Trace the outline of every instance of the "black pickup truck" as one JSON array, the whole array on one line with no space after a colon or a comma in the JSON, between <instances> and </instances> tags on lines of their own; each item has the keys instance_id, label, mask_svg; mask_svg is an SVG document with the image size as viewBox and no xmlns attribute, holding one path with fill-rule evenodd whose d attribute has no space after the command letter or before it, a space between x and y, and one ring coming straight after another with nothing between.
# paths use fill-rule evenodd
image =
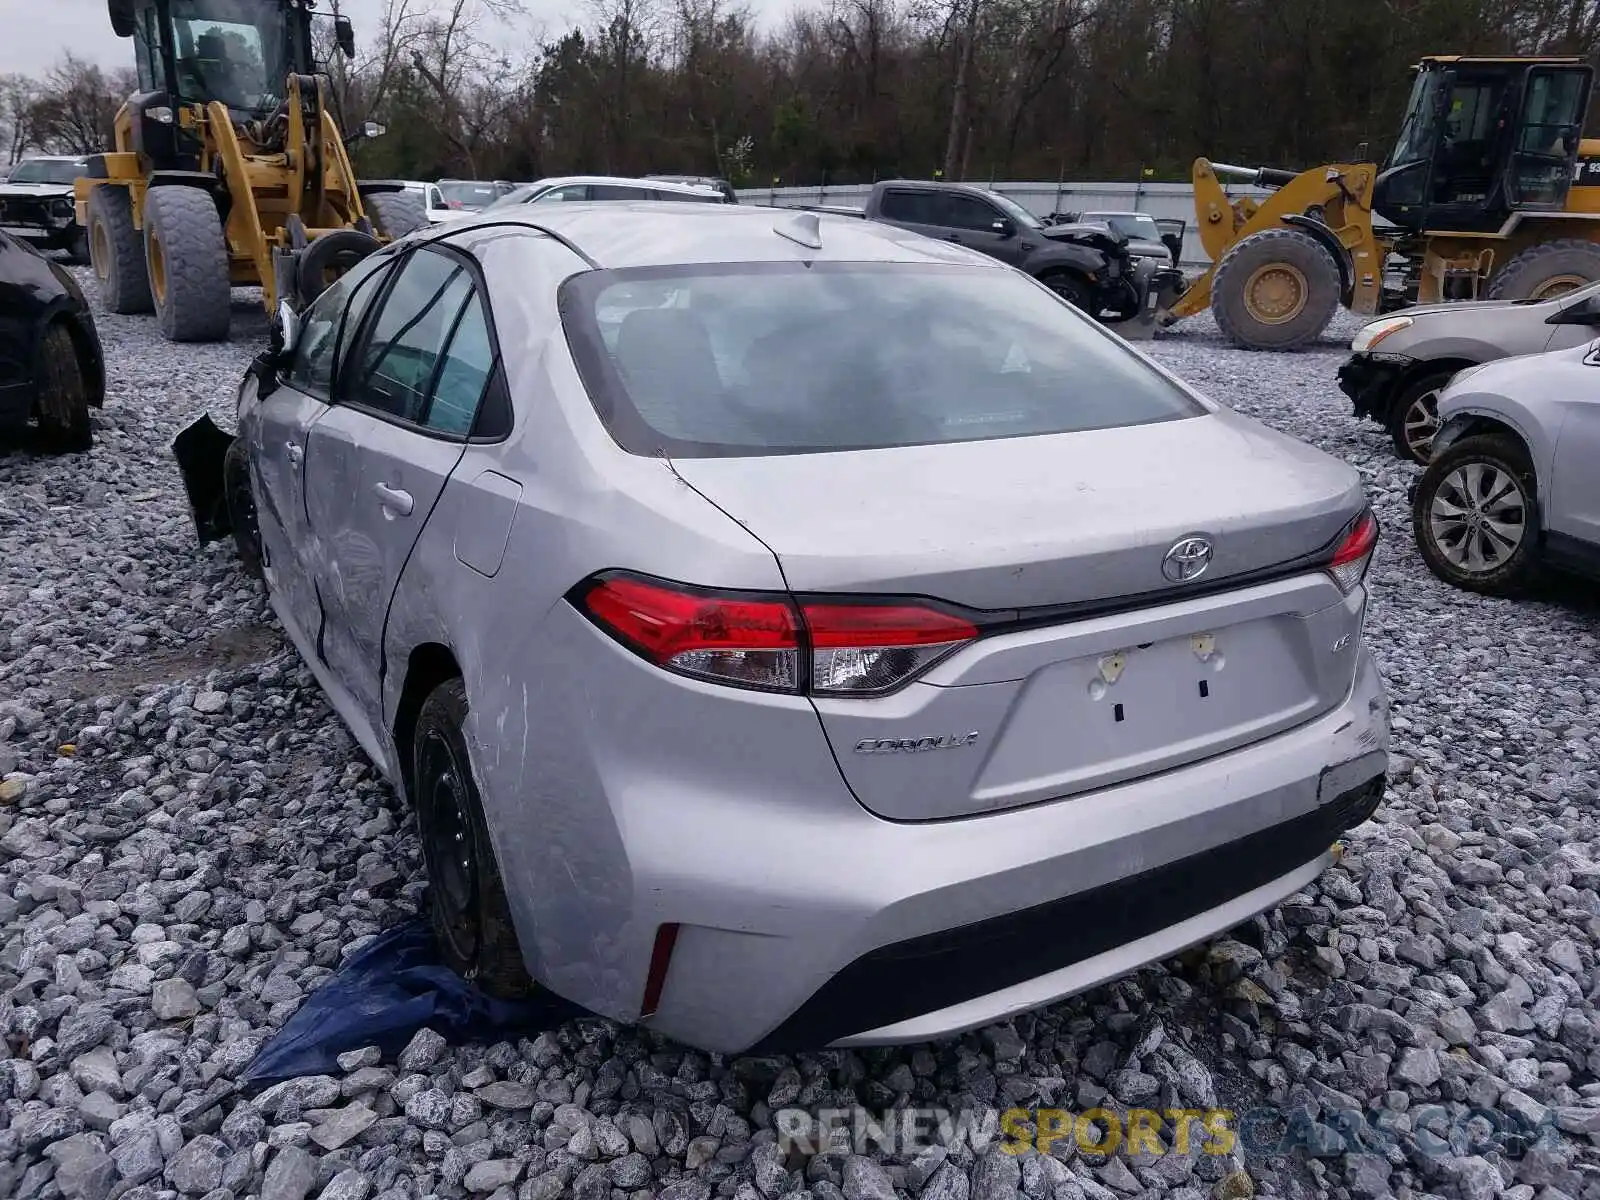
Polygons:
<instances>
[{"instance_id":1,"label":"black pickup truck","mask_svg":"<svg viewBox=\"0 0 1600 1200\"><path fill-rule=\"evenodd\" d=\"M1111 323L1142 316L1164 281L1164 271L1154 261L1130 255L1126 238L1103 225L1066 223L1049 225L1012 200L995 192L972 185L904 180L877 182L862 209L815 206L820 211L860 216L966 246L1020 268L1075 305Z\"/></svg>"}]
</instances>

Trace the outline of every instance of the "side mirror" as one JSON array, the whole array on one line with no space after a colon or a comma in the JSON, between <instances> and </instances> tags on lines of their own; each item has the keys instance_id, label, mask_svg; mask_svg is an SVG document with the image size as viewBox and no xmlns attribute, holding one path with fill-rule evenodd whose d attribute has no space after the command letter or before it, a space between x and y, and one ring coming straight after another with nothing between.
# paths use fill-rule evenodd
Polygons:
<instances>
[{"instance_id":1,"label":"side mirror","mask_svg":"<svg viewBox=\"0 0 1600 1200\"><path fill-rule=\"evenodd\" d=\"M1363 141L1356 146L1355 153L1352 161L1356 163L1364 163L1368 161L1370 154L1370 147L1368 142Z\"/></svg>"},{"instance_id":2,"label":"side mirror","mask_svg":"<svg viewBox=\"0 0 1600 1200\"><path fill-rule=\"evenodd\" d=\"M998 218L991 225L991 231L1003 238L1008 238L1016 234L1016 228L1013 222L1007 218Z\"/></svg>"},{"instance_id":3,"label":"side mirror","mask_svg":"<svg viewBox=\"0 0 1600 1200\"><path fill-rule=\"evenodd\" d=\"M1600 295L1593 295L1558 310L1545 320L1547 325L1600 325Z\"/></svg>"},{"instance_id":4,"label":"side mirror","mask_svg":"<svg viewBox=\"0 0 1600 1200\"><path fill-rule=\"evenodd\" d=\"M355 55L355 38L353 24L348 17L341 16L335 19L335 33L338 46L347 59L353 59Z\"/></svg>"},{"instance_id":5,"label":"side mirror","mask_svg":"<svg viewBox=\"0 0 1600 1200\"><path fill-rule=\"evenodd\" d=\"M364 125L362 131L364 137L368 139L378 138L386 134L387 130L386 126L378 122L372 121L367 121Z\"/></svg>"},{"instance_id":6,"label":"side mirror","mask_svg":"<svg viewBox=\"0 0 1600 1200\"><path fill-rule=\"evenodd\" d=\"M277 364L285 364L297 345L301 328L300 316L287 301L280 301L275 316L270 339L270 353Z\"/></svg>"}]
</instances>

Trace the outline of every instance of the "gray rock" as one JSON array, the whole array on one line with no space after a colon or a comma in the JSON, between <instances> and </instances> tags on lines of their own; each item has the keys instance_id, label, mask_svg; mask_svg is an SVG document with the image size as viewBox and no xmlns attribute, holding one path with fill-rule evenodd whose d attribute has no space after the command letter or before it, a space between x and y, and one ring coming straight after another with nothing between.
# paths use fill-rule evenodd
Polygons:
<instances>
[{"instance_id":1,"label":"gray rock","mask_svg":"<svg viewBox=\"0 0 1600 1200\"><path fill-rule=\"evenodd\" d=\"M844 1163L842 1190L846 1200L896 1200L893 1184L887 1172L876 1162L868 1158L852 1155Z\"/></svg>"},{"instance_id":2,"label":"gray rock","mask_svg":"<svg viewBox=\"0 0 1600 1200\"><path fill-rule=\"evenodd\" d=\"M425 1028L418 1031L399 1056L397 1061L400 1069L406 1072L428 1071L441 1061L447 1049L445 1039L433 1030Z\"/></svg>"},{"instance_id":3,"label":"gray rock","mask_svg":"<svg viewBox=\"0 0 1600 1200\"><path fill-rule=\"evenodd\" d=\"M317 1181L316 1159L300 1146L288 1146L278 1150L267 1165L259 1200L304 1200Z\"/></svg>"},{"instance_id":4,"label":"gray rock","mask_svg":"<svg viewBox=\"0 0 1600 1200\"><path fill-rule=\"evenodd\" d=\"M503 1159L492 1159L476 1163L467 1173L464 1182L469 1191L481 1193L492 1192L501 1187L508 1187L516 1183L521 1174L523 1164L515 1160Z\"/></svg>"},{"instance_id":5,"label":"gray rock","mask_svg":"<svg viewBox=\"0 0 1600 1200\"><path fill-rule=\"evenodd\" d=\"M610 1164L611 1181L613 1186L627 1190L637 1189L645 1186L652 1180L650 1161L641 1153L634 1152L625 1155Z\"/></svg>"},{"instance_id":6,"label":"gray rock","mask_svg":"<svg viewBox=\"0 0 1600 1200\"><path fill-rule=\"evenodd\" d=\"M509 1081L499 1081L479 1088L476 1094L482 1102L492 1108L510 1111L529 1109L533 1108L534 1098L531 1090L526 1084Z\"/></svg>"},{"instance_id":7,"label":"gray rock","mask_svg":"<svg viewBox=\"0 0 1600 1200\"><path fill-rule=\"evenodd\" d=\"M116 1168L101 1139L93 1134L79 1133L53 1143L43 1151L55 1165L54 1183L66 1200L105 1200L116 1178Z\"/></svg>"},{"instance_id":8,"label":"gray rock","mask_svg":"<svg viewBox=\"0 0 1600 1200\"><path fill-rule=\"evenodd\" d=\"M366 1200L372 1189L372 1184L359 1169L350 1168L339 1172L330 1179L319 1194L319 1200Z\"/></svg>"},{"instance_id":9,"label":"gray rock","mask_svg":"<svg viewBox=\"0 0 1600 1200\"><path fill-rule=\"evenodd\" d=\"M155 981L151 991L151 1006L153 1014L159 1021L171 1021L186 1020L199 1014L200 1006L194 987L186 980L179 976Z\"/></svg>"},{"instance_id":10,"label":"gray rock","mask_svg":"<svg viewBox=\"0 0 1600 1200\"><path fill-rule=\"evenodd\" d=\"M224 1165L230 1150L219 1138L208 1135L200 1135L184 1145L165 1166L165 1177L174 1188L185 1195L202 1196L220 1186Z\"/></svg>"},{"instance_id":11,"label":"gray rock","mask_svg":"<svg viewBox=\"0 0 1600 1200\"><path fill-rule=\"evenodd\" d=\"M921 1200L969 1200L970 1188L968 1176L948 1162L943 1162L934 1172L920 1192Z\"/></svg>"},{"instance_id":12,"label":"gray rock","mask_svg":"<svg viewBox=\"0 0 1600 1200\"><path fill-rule=\"evenodd\" d=\"M379 1116L371 1109L362 1104L350 1104L329 1113L310 1132L310 1139L325 1150L330 1151L336 1150L352 1141L376 1122Z\"/></svg>"},{"instance_id":13,"label":"gray rock","mask_svg":"<svg viewBox=\"0 0 1600 1200\"><path fill-rule=\"evenodd\" d=\"M120 1177L130 1185L141 1184L161 1174L165 1160L155 1128L147 1128L133 1134L114 1145L110 1153Z\"/></svg>"},{"instance_id":14,"label":"gray rock","mask_svg":"<svg viewBox=\"0 0 1600 1200\"><path fill-rule=\"evenodd\" d=\"M1441 1076L1437 1052L1431 1049L1412 1047L1405 1050L1393 1072L1394 1077L1418 1089L1426 1089L1437 1083Z\"/></svg>"},{"instance_id":15,"label":"gray rock","mask_svg":"<svg viewBox=\"0 0 1600 1200\"><path fill-rule=\"evenodd\" d=\"M1015 1200L1020 1182L1020 1166L1015 1155L1008 1153L999 1145L991 1145L977 1160L971 1174L971 1190L972 1200Z\"/></svg>"}]
</instances>

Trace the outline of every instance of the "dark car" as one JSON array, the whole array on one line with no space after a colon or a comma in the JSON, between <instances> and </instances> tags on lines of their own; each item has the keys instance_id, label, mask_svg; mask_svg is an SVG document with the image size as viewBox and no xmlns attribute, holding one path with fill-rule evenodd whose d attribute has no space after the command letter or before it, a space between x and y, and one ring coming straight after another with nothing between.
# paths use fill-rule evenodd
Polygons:
<instances>
[{"instance_id":1,"label":"dark car","mask_svg":"<svg viewBox=\"0 0 1600 1200\"><path fill-rule=\"evenodd\" d=\"M64 268L19 239L0 231L0 432L14 432L35 421L41 438L48 448L65 451L85 451L93 444L89 409L103 406L105 378L101 347L91 311L78 284Z\"/></svg>"}]
</instances>

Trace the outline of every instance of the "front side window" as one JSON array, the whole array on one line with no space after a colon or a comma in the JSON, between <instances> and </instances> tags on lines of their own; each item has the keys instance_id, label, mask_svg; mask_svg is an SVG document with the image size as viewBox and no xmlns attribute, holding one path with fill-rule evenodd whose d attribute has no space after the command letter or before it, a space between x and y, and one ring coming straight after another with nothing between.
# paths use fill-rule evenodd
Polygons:
<instances>
[{"instance_id":1,"label":"front side window","mask_svg":"<svg viewBox=\"0 0 1600 1200\"><path fill-rule=\"evenodd\" d=\"M308 394L325 399L330 397L342 343L349 344L350 336L344 332L347 328L353 332L365 310L381 289L381 280L377 276L392 260L386 256L371 255L358 263L337 280L306 310L287 377L291 385Z\"/></svg>"},{"instance_id":2,"label":"front side window","mask_svg":"<svg viewBox=\"0 0 1600 1200\"><path fill-rule=\"evenodd\" d=\"M1140 424L1199 415L1208 410L1112 337L1036 283L1015 272L979 267L826 262L806 266L778 263L599 270L576 275L563 284L560 306L569 344L597 413L620 445L629 452L693 457L770 455L1033 436Z\"/></svg>"},{"instance_id":3,"label":"front side window","mask_svg":"<svg viewBox=\"0 0 1600 1200\"><path fill-rule=\"evenodd\" d=\"M550 189L537 196L533 203L543 203L582 201L588 199L589 189L588 185L572 184Z\"/></svg>"},{"instance_id":4,"label":"front side window","mask_svg":"<svg viewBox=\"0 0 1600 1200\"><path fill-rule=\"evenodd\" d=\"M1021 228L1036 229L1043 227L1042 222L1028 210L1009 198L998 192L986 191L986 195L998 205L1005 214Z\"/></svg>"},{"instance_id":5,"label":"front side window","mask_svg":"<svg viewBox=\"0 0 1600 1200\"><path fill-rule=\"evenodd\" d=\"M957 195L946 196L947 223L953 227L974 231L990 232L996 222L1000 220L1000 213L992 206L974 198Z\"/></svg>"},{"instance_id":6,"label":"front side window","mask_svg":"<svg viewBox=\"0 0 1600 1200\"><path fill-rule=\"evenodd\" d=\"M473 281L462 262L445 253L424 249L410 254L355 350L355 360L340 382L340 399L414 424L424 424L430 387L439 363L464 307L473 294Z\"/></svg>"}]
</instances>

